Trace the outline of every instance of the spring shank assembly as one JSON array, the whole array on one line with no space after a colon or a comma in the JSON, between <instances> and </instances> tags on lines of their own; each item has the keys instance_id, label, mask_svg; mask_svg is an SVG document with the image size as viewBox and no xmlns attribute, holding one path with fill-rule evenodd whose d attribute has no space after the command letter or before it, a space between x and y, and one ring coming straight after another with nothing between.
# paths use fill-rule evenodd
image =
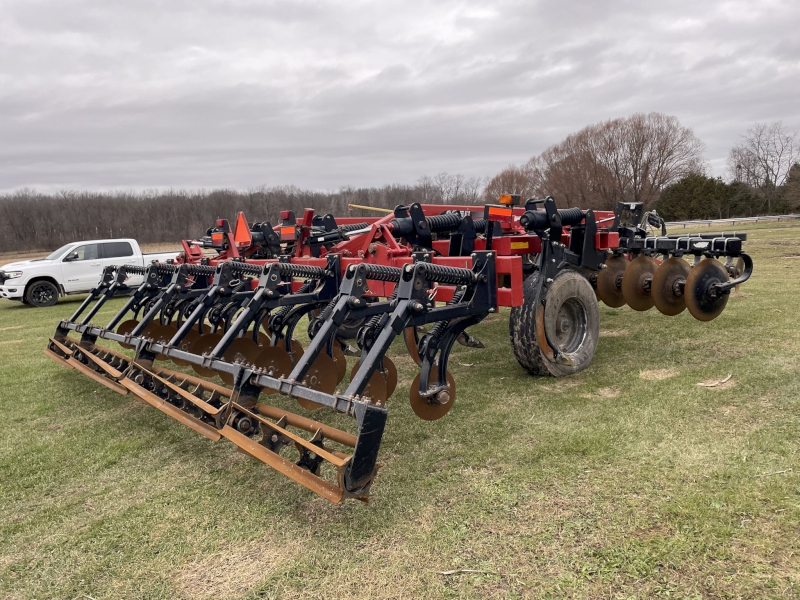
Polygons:
<instances>
[{"instance_id":1,"label":"spring shank assembly","mask_svg":"<svg viewBox=\"0 0 800 600\"><path fill-rule=\"evenodd\" d=\"M281 224L248 223L240 212L234 228L223 218L200 239L183 241L184 253L176 264L106 267L99 283L70 318L60 322L45 351L50 358L121 394L129 393L213 441L226 438L244 452L335 503L347 498L367 499L378 468L378 453L388 413L387 402L397 385L397 371L387 353L396 336L403 336L419 369L408 393L414 414L427 421L444 417L456 401L455 382L447 367L455 342L482 348L466 331L502 306L511 307L511 339L517 361L534 374L564 375L586 367L594 353L597 297L606 304L644 310L654 305L665 314L677 314L686 307L698 320L713 320L724 308L732 289L749 278L754 265L742 247L745 235L649 236L646 228L660 224L652 212L643 217L641 205L620 203L615 213L556 208L553 198L523 202L516 196L502 196L500 204L481 206L399 206L387 216L363 219L281 213ZM270 394L292 397L307 411L326 409L355 423L354 434L265 403ZM125 294L129 298L104 327L91 323L111 298ZM308 318L309 345L304 349L293 336L301 319ZM99 339L119 343L128 354L97 345ZM348 380L345 352L359 357ZM163 361L172 361L185 371L164 368ZM127 285L133 276L143 280L135 287ZM208 380L217 376L227 385Z\"/></svg>"}]
</instances>

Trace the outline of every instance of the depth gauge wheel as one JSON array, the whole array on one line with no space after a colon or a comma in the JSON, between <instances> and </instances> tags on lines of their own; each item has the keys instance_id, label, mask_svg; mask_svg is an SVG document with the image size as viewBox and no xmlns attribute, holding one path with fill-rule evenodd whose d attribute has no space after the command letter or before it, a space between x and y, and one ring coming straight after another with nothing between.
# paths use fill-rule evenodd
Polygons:
<instances>
[{"instance_id":1,"label":"depth gauge wheel","mask_svg":"<svg viewBox=\"0 0 800 600\"><path fill-rule=\"evenodd\" d=\"M523 306L512 308L509 323L509 331L513 350L518 363L532 374L557 377L575 373L584 369L590 364L596 349L599 337L599 310L594 291L587 279L575 271L564 271L557 276L547 289L544 306L537 307L535 297L539 274L535 273L526 279L523 288ZM558 349L558 356L548 344L547 339Z\"/></svg>"}]
</instances>

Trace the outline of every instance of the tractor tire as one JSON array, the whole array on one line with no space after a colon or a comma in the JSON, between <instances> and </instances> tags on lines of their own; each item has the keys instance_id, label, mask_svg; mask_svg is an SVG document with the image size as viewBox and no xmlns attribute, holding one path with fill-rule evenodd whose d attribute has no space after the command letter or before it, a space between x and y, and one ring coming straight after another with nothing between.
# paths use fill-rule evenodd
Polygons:
<instances>
[{"instance_id":1,"label":"tractor tire","mask_svg":"<svg viewBox=\"0 0 800 600\"><path fill-rule=\"evenodd\" d=\"M515 357L521 366L534 375L560 377L581 371L590 364L599 341L599 309L594 291L586 278L574 271L564 271L558 275L550 285L545 298L544 325L552 341L559 346L558 351L569 359L568 363L559 362L547 356L543 351L537 338L536 315L536 292L538 272L526 278L523 287L523 305L512 308L509 323L510 338Z\"/></svg>"},{"instance_id":2,"label":"tractor tire","mask_svg":"<svg viewBox=\"0 0 800 600\"><path fill-rule=\"evenodd\" d=\"M35 307L47 307L55 305L58 300L58 289L51 281L41 280L30 284L26 290L24 298L29 304Z\"/></svg>"}]
</instances>

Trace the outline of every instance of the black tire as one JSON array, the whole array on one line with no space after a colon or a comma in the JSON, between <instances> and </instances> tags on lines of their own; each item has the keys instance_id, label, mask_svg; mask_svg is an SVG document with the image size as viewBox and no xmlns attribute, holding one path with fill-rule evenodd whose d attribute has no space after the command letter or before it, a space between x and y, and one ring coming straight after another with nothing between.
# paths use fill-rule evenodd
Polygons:
<instances>
[{"instance_id":1,"label":"black tire","mask_svg":"<svg viewBox=\"0 0 800 600\"><path fill-rule=\"evenodd\" d=\"M25 299L27 303L35 307L47 307L55 305L58 300L58 289L52 282L44 280L35 281L28 286L25 293Z\"/></svg>"},{"instance_id":2,"label":"black tire","mask_svg":"<svg viewBox=\"0 0 800 600\"><path fill-rule=\"evenodd\" d=\"M533 274L525 280L523 288L523 306L512 308L509 323L509 331L514 355L521 366L534 375L559 377L583 370L591 363L599 338L599 310L596 297L590 283L579 273L572 271L564 271L557 276L548 288L544 313L545 327L551 340L559 346L559 351L570 360L565 363L552 360L543 353L537 338L535 296L538 274Z\"/></svg>"}]
</instances>

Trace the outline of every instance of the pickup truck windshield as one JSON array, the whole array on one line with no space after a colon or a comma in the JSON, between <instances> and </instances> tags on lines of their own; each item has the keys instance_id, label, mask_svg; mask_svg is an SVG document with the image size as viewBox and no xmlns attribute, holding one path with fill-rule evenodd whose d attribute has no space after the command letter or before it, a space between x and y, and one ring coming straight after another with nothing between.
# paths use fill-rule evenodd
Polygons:
<instances>
[{"instance_id":1,"label":"pickup truck windshield","mask_svg":"<svg viewBox=\"0 0 800 600\"><path fill-rule=\"evenodd\" d=\"M68 244L63 246L46 257L45 260L53 260L57 258L62 254L69 248L73 246L73 244Z\"/></svg>"}]
</instances>

